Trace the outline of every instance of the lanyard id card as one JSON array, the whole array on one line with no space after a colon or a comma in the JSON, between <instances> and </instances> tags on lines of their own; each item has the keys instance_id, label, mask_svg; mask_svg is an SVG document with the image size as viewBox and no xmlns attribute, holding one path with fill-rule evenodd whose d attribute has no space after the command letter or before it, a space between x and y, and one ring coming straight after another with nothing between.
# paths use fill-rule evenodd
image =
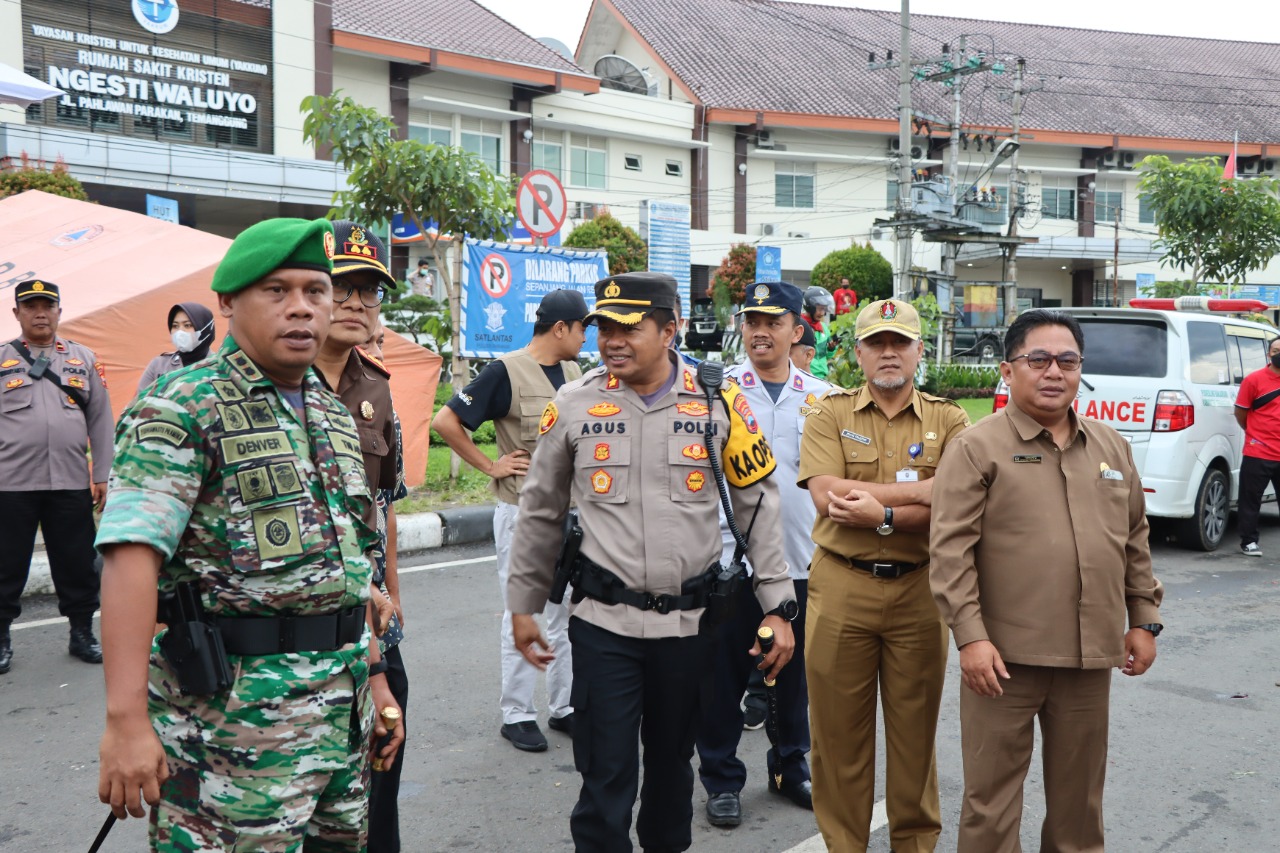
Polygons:
<instances>
[{"instance_id":1,"label":"lanyard id card","mask_svg":"<svg viewBox=\"0 0 1280 853\"><path fill-rule=\"evenodd\" d=\"M912 467L908 466L896 472L896 482L915 482L919 481L919 474L917 470ZM921 443L914 443L908 447L908 454L913 464L921 454L923 449Z\"/></svg>"}]
</instances>

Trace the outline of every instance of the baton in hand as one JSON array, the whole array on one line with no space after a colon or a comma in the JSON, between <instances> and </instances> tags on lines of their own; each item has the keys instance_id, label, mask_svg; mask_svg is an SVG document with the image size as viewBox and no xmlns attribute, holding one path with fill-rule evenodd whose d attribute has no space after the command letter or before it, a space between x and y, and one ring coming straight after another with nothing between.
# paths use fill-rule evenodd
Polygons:
<instances>
[{"instance_id":1,"label":"baton in hand","mask_svg":"<svg viewBox=\"0 0 1280 853\"><path fill-rule=\"evenodd\" d=\"M97 853L100 849L110 831L117 819L113 813L109 813L91 847L87 853Z\"/></svg>"},{"instance_id":2,"label":"baton in hand","mask_svg":"<svg viewBox=\"0 0 1280 853\"><path fill-rule=\"evenodd\" d=\"M771 745L777 755L779 738L778 719L779 714L776 684L776 679L771 679L765 676L764 681L766 705L765 730ZM768 627L760 627L757 632L757 637L761 650L761 662L769 652L774 644L774 631ZM775 772L773 781L776 787L781 790L782 776L781 772Z\"/></svg>"}]
</instances>

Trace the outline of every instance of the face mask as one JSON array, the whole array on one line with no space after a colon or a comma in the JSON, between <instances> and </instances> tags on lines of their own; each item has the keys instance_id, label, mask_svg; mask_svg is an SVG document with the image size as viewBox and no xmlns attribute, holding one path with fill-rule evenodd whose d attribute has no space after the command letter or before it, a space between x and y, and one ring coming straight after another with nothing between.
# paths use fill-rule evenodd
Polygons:
<instances>
[{"instance_id":1,"label":"face mask","mask_svg":"<svg viewBox=\"0 0 1280 853\"><path fill-rule=\"evenodd\" d=\"M1270 360L1271 366L1280 371L1280 353L1271 356Z\"/></svg>"},{"instance_id":2,"label":"face mask","mask_svg":"<svg viewBox=\"0 0 1280 853\"><path fill-rule=\"evenodd\" d=\"M185 353L193 351L196 347L198 340L197 336L194 332L186 330L179 330L171 333L171 339L177 351Z\"/></svg>"}]
</instances>

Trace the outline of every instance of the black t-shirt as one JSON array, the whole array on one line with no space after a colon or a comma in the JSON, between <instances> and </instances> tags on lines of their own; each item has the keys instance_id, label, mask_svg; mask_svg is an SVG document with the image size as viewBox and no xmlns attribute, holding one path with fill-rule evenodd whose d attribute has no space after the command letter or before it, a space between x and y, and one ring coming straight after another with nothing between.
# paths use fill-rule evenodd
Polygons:
<instances>
[{"instance_id":1,"label":"black t-shirt","mask_svg":"<svg viewBox=\"0 0 1280 853\"><path fill-rule=\"evenodd\" d=\"M448 401L447 406L455 412L464 426L473 432L486 421L501 419L509 412L512 398L510 378L504 362L495 360L488 364L470 384ZM551 366L539 365L554 388L558 390L566 382L561 362L557 362Z\"/></svg>"}]
</instances>

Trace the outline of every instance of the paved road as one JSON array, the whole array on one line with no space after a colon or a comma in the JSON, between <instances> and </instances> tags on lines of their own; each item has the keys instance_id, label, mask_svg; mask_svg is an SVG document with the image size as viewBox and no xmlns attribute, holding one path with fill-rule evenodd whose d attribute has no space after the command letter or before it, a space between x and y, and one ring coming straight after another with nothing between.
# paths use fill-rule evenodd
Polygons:
<instances>
[{"instance_id":1,"label":"paved road","mask_svg":"<svg viewBox=\"0 0 1280 853\"><path fill-rule=\"evenodd\" d=\"M1216 554L1194 554L1157 544L1156 569L1166 585L1165 631L1153 672L1136 680L1115 675L1107 811L1109 848L1118 853L1280 849L1280 753L1275 744L1280 712L1280 522L1271 508L1264 512L1264 559L1244 558L1227 545ZM546 754L520 754L499 738L497 644L500 608L490 547L440 549L408 563L403 585L410 621L405 656L411 670L410 743L402 793L405 851L549 851L570 849L567 821L578 787L568 738L549 731L552 747ZM102 728L101 672L65 655L66 623L39 624L57 615L50 599L32 601L14 633L16 664L0 685L0 852L86 850L106 811L96 802L97 742ZM764 791L764 733L751 731L742 738L752 776L744 795L745 823L734 831L712 830L701 817L705 797L695 793L695 850L742 853L821 849L811 815ZM961 792L956 655L952 654L938 742L944 821L940 853L952 853ZM1032 770L1023 834L1025 849L1035 850L1043 809L1038 770ZM131 820L117 825L103 851L144 850L145 825ZM874 833L871 851L888 851L888 831Z\"/></svg>"}]
</instances>

